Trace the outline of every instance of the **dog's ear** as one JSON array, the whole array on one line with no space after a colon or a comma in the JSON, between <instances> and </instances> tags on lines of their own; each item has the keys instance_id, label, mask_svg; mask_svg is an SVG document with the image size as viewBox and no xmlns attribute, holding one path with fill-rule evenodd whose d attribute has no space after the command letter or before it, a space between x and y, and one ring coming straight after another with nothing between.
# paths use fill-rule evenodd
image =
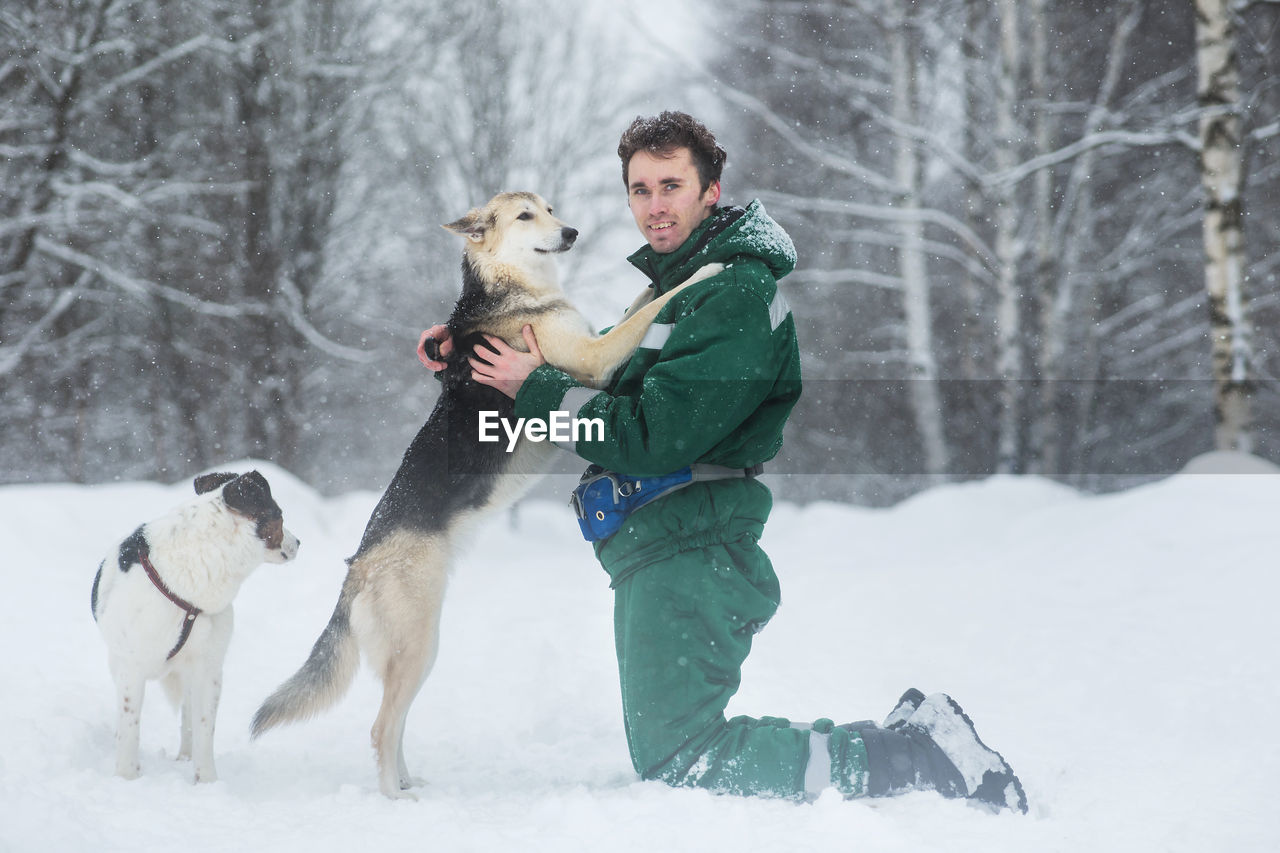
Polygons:
<instances>
[{"instance_id":1,"label":"dog's ear","mask_svg":"<svg viewBox=\"0 0 1280 853\"><path fill-rule=\"evenodd\" d=\"M473 208L463 217L451 223L446 224L441 227L454 233L464 236L472 242L481 242L493 224L492 217L485 217L479 208Z\"/></svg>"},{"instance_id":2,"label":"dog's ear","mask_svg":"<svg viewBox=\"0 0 1280 853\"><path fill-rule=\"evenodd\" d=\"M223 488L223 498L230 509L248 517L256 519L277 518L282 516L281 510L272 497L268 481L255 470L235 478Z\"/></svg>"},{"instance_id":3,"label":"dog's ear","mask_svg":"<svg viewBox=\"0 0 1280 853\"><path fill-rule=\"evenodd\" d=\"M231 473L219 472L217 473L211 473L199 476L194 479L194 486L196 494L202 495L212 491L236 479L238 475Z\"/></svg>"}]
</instances>

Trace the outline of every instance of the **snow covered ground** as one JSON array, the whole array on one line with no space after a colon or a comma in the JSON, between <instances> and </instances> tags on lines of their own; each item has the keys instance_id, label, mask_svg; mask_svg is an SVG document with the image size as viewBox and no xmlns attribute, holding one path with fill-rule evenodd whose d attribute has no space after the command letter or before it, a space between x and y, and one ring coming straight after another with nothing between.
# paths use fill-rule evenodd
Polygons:
<instances>
[{"instance_id":1,"label":"snow covered ground","mask_svg":"<svg viewBox=\"0 0 1280 853\"><path fill-rule=\"evenodd\" d=\"M138 524L186 498L191 485L23 486L0 488L0 536L6 557L0 607L0 851L218 850L627 851L1124 851L1272 851L1280 849L1280 631L1276 617L1280 595L1280 471L1253 460L1266 473L1186 474L1121 494L1088 497L1036 478L1003 478L937 488L885 511L830 504L777 507L764 541L783 579L783 607L759 639L730 712L846 721L882 717L906 686L952 693L1021 774L1032 805L1028 817L989 814L928 794L847 803L831 793L811 804L727 798L635 780L622 734L611 633L611 594L565 506L536 501L493 523L464 556L446 602L441 659L411 712L407 745L410 768L430 781L417 802L390 802L377 793L368 734L380 692L366 669L342 704L322 718L248 741L248 722L258 703L301 663L335 603L347 555L353 551L376 495L364 492L326 500L270 464L261 466L303 547L296 563L259 568L240 594L216 741L220 782L195 788L189 764L176 762L177 720L157 686L143 708L143 778L127 783L112 776L113 690L89 607L90 584L104 548ZM1215 457L1216 468L1249 460Z\"/></svg>"}]
</instances>

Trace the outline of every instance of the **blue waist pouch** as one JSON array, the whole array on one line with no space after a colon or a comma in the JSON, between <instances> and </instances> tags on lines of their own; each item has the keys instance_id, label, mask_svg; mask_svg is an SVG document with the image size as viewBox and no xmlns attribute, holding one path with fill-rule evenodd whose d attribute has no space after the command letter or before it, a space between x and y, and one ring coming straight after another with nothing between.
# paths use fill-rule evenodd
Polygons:
<instances>
[{"instance_id":1,"label":"blue waist pouch","mask_svg":"<svg viewBox=\"0 0 1280 853\"><path fill-rule=\"evenodd\" d=\"M754 478L762 472L763 466L758 464L746 469L725 467L712 464L696 463L669 474L650 477L632 477L608 470L594 463L587 468L570 498L570 504L576 513L583 536L589 543L609 538L620 529L627 516L646 504L693 482L734 478Z\"/></svg>"},{"instance_id":2,"label":"blue waist pouch","mask_svg":"<svg viewBox=\"0 0 1280 853\"><path fill-rule=\"evenodd\" d=\"M670 474L652 477L631 477L607 470L593 464L587 468L570 499L585 540L591 542L607 539L619 530L627 516L642 506L693 481L693 471L688 466Z\"/></svg>"}]
</instances>

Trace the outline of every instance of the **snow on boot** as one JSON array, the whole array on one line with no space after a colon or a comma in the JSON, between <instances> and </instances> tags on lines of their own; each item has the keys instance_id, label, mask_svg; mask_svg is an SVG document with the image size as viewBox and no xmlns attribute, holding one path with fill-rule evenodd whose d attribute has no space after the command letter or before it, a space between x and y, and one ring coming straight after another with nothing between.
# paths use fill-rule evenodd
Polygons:
<instances>
[{"instance_id":1,"label":"snow on boot","mask_svg":"<svg viewBox=\"0 0 1280 853\"><path fill-rule=\"evenodd\" d=\"M927 697L910 716L901 731L916 730L925 734L939 747L962 777L965 793L969 799L998 808L1008 808L1024 813L1028 812L1026 796L1020 781L1003 757L980 740L970 719L953 699L945 694L934 694Z\"/></svg>"},{"instance_id":2,"label":"snow on boot","mask_svg":"<svg viewBox=\"0 0 1280 853\"><path fill-rule=\"evenodd\" d=\"M915 688L909 688L900 698L894 708L885 719L882 725L884 729L896 730L905 724L909 718L925 699L925 695L919 690Z\"/></svg>"}]
</instances>

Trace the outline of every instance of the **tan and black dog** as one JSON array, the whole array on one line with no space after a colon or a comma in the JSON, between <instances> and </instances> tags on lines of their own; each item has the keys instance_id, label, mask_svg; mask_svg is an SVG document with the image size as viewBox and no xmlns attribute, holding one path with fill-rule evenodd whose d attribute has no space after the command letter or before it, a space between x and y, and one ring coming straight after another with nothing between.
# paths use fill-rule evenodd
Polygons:
<instances>
[{"instance_id":1,"label":"tan and black dog","mask_svg":"<svg viewBox=\"0 0 1280 853\"><path fill-rule=\"evenodd\" d=\"M634 304L627 317L602 337L595 334L584 316L569 303L560 285L554 255L569 250L579 233L556 218L543 198L531 193L503 193L444 228L465 237L462 292L447 323L455 346L442 377L443 389L434 410L408 448L400 466L371 516L350 566L334 612L302 668L261 705L252 724L254 737L277 725L311 717L332 705L350 688L362 653L383 683L383 700L372 730L381 792L390 797L413 797L407 790L416 783L407 770L402 747L406 715L435 660L441 608L448 575L461 535L474 521L514 502L545 469L552 445L522 439L511 448L479 441L481 411L511 418L513 402L495 389L473 381L466 357L489 333L523 351L522 327L531 324L544 359L586 385L600 389L639 345L656 314L676 292L723 269L719 264L704 266L693 278L655 300Z\"/></svg>"}]
</instances>

